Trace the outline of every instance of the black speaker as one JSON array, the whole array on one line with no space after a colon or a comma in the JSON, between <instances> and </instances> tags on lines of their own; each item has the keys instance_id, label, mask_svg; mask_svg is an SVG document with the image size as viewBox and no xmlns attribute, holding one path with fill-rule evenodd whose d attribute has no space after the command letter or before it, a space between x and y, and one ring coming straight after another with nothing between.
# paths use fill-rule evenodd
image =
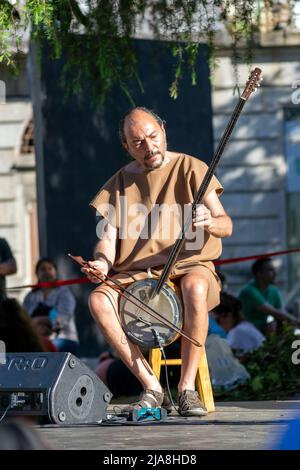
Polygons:
<instances>
[{"instance_id":1,"label":"black speaker","mask_svg":"<svg viewBox=\"0 0 300 470\"><path fill-rule=\"evenodd\" d=\"M99 378L88 367L71 353L7 353L5 364L0 364L0 418L5 413L9 415L27 415L44 417L43 421L58 424L77 424L100 423L106 415L106 409L112 397L111 393Z\"/></svg>"}]
</instances>

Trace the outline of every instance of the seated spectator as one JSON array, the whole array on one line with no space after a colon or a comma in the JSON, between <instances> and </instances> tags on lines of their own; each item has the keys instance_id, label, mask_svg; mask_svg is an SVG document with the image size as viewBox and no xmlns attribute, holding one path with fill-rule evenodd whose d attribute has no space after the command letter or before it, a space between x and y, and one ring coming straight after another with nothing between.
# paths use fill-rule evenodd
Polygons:
<instances>
[{"instance_id":1,"label":"seated spectator","mask_svg":"<svg viewBox=\"0 0 300 470\"><path fill-rule=\"evenodd\" d=\"M225 275L222 270L216 269L216 273L218 276L220 280L221 284L221 292L227 292L228 288L227 280Z\"/></svg>"},{"instance_id":2,"label":"seated spectator","mask_svg":"<svg viewBox=\"0 0 300 470\"><path fill-rule=\"evenodd\" d=\"M6 348L6 352L45 352L46 349L41 338L36 331L32 321L17 301L16 299L5 299L0 302L0 324L1 340L4 341Z\"/></svg>"},{"instance_id":3,"label":"seated spectator","mask_svg":"<svg viewBox=\"0 0 300 470\"><path fill-rule=\"evenodd\" d=\"M268 324L267 320L268 316L273 316L277 322L290 321L294 322L295 318L287 312L283 310L282 298L278 289L274 284L276 277L276 271L270 258L265 258L255 261L252 267L253 279L240 291L239 298L242 304L243 312L245 319L252 323L265 335L268 331Z\"/></svg>"},{"instance_id":4,"label":"seated spectator","mask_svg":"<svg viewBox=\"0 0 300 470\"><path fill-rule=\"evenodd\" d=\"M215 318L214 312L209 312L209 319L208 332L208 336L214 334L215 334L221 337L221 338L225 338L226 337L226 333L220 324L219 325Z\"/></svg>"},{"instance_id":5,"label":"seated spectator","mask_svg":"<svg viewBox=\"0 0 300 470\"><path fill-rule=\"evenodd\" d=\"M213 312L209 312L208 336L214 334L215 334L221 337L221 338L225 338L226 337L226 333L222 327L216 322L215 317ZM217 274L220 280L221 284L221 292L226 292L227 290L227 283L225 274L219 270L216 270L216 274Z\"/></svg>"},{"instance_id":6,"label":"seated spectator","mask_svg":"<svg viewBox=\"0 0 300 470\"><path fill-rule=\"evenodd\" d=\"M79 347L77 330L75 323L74 313L76 302L72 293L68 287L64 286L50 287L35 288L25 297L23 306L28 313L32 318L37 317L46 317L51 320L55 334L51 338L58 351L65 351L77 354ZM36 264L36 273L39 283L46 282L51 282L57 280L57 267L53 260L47 258L43 258Z\"/></svg>"},{"instance_id":7,"label":"seated spectator","mask_svg":"<svg viewBox=\"0 0 300 470\"><path fill-rule=\"evenodd\" d=\"M10 247L8 243L4 238L0 238L0 301L2 298L6 298L6 284L5 277L8 275L15 274L17 270L17 267L15 259L13 255Z\"/></svg>"},{"instance_id":8,"label":"seated spectator","mask_svg":"<svg viewBox=\"0 0 300 470\"><path fill-rule=\"evenodd\" d=\"M231 348L242 354L256 349L260 347L265 338L259 330L252 324L245 320L241 312L242 304L238 299L231 295L222 292L221 297L221 303L213 310L216 320L228 334L226 338Z\"/></svg>"}]
</instances>

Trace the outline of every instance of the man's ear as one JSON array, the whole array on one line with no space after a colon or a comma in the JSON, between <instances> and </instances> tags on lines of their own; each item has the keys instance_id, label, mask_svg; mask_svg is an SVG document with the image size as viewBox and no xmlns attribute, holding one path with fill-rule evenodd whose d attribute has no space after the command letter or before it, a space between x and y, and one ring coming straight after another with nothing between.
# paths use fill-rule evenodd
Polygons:
<instances>
[{"instance_id":1,"label":"man's ear","mask_svg":"<svg viewBox=\"0 0 300 470\"><path fill-rule=\"evenodd\" d=\"M122 141L122 145L125 149L128 153L128 145L126 141Z\"/></svg>"}]
</instances>

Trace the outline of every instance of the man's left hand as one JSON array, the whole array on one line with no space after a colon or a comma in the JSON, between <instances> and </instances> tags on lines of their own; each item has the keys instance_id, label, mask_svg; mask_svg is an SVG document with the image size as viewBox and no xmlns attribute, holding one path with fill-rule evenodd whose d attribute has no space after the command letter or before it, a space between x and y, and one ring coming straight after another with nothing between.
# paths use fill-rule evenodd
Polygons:
<instances>
[{"instance_id":1,"label":"man's left hand","mask_svg":"<svg viewBox=\"0 0 300 470\"><path fill-rule=\"evenodd\" d=\"M198 204L196 209L193 214L193 226L196 227L203 227L203 229L209 232L210 230L213 226L213 218L211 214L211 211L203 204Z\"/></svg>"}]
</instances>

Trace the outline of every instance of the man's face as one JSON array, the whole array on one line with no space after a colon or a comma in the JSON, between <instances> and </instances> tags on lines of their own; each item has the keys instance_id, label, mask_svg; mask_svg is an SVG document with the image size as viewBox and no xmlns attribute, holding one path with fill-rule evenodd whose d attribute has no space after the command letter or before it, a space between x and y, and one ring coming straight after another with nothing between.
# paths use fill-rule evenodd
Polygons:
<instances>
[{"instance_id":1,"label":"man's face","mask_svg":"<svg viewBox=\"0 0 300 470\"><path fill-rule=\"evenodd\" d=\"M266 263L264 263L261 270L259 274L262 280L266 283L271 284L275 282L276 276L276 271L272 263L268 262Z\"/></svg>"},{"instance_id":2,"label":"man's face","mask_svg":"<svg viewBox=\"0 0 300 470\"><path fill-rule=\"evenodd\" d=\"M51 263L47 262L43 262L40 266L37 274L39 282L50 282L56 280L57 276L57 273L55 268Z\"/></svg>"},{"instance_id":3,"label":"man's face","mask_svg":"<svg viewBox=\"0 0 300 470\"><path fill-rule=\"evenodd\" d=\"M124 133L126 142L122 143L130 155L141 165L146 169L152 170L161 166L165 158L166 146L165 129L159 125L153 116L141 110L136 110L126 118L124 125Z\"/></svg>"}]
</instances>

